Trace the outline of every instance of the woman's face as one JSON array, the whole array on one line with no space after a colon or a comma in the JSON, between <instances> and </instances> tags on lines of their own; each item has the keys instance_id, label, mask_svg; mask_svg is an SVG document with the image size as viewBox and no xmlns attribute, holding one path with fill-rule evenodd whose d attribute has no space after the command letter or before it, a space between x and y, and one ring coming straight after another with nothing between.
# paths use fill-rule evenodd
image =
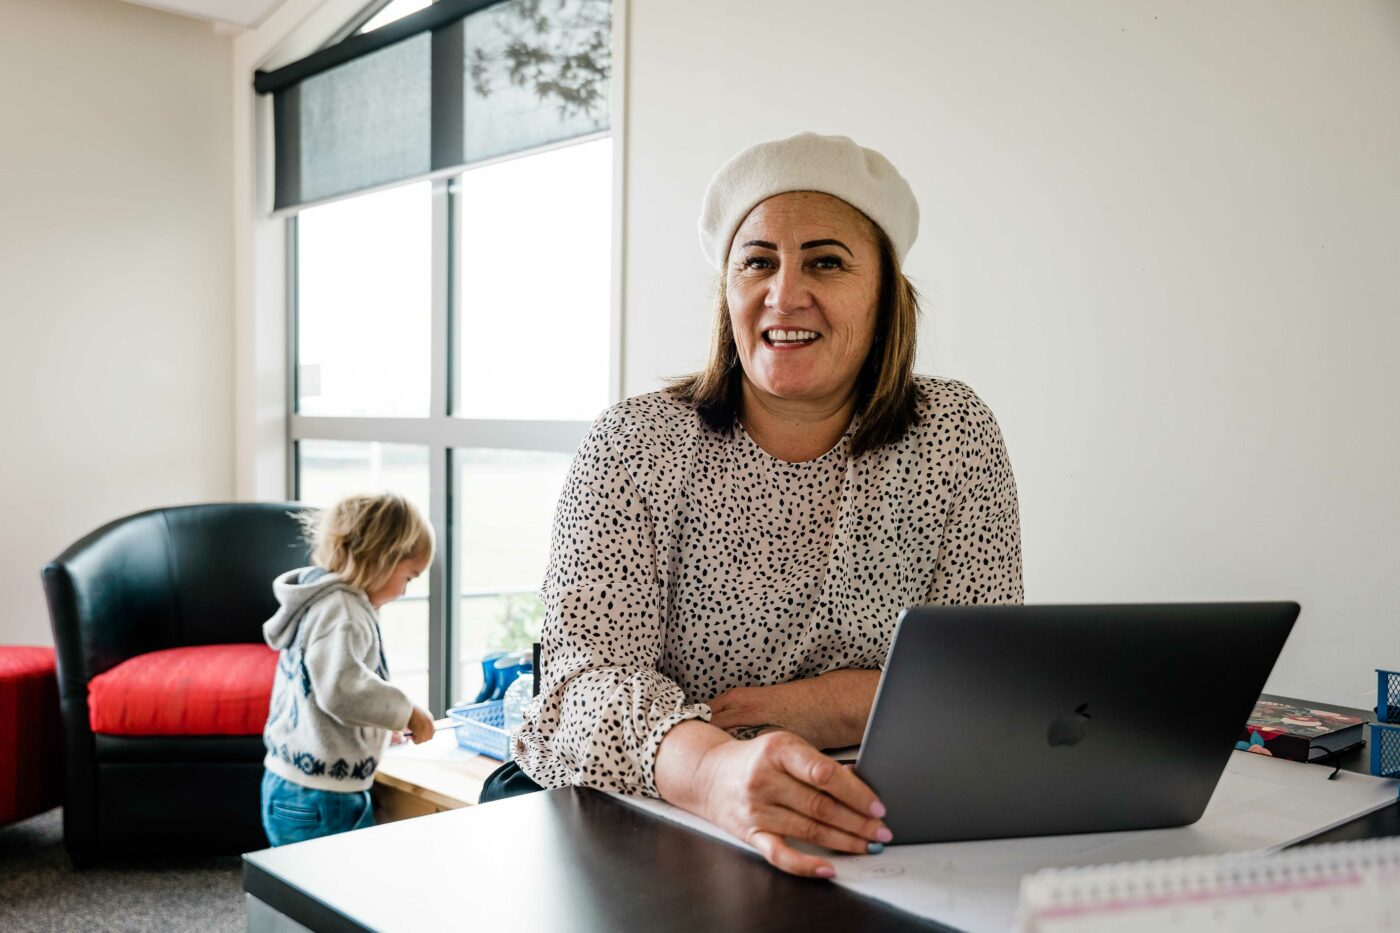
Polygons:
<instances>
[{"instance_id":1,"label":"woman's face","mask_svg":"<svg viewBox=\"0 0 1400 933\"><path fill-rule=\"evenodd\" d=\"M777 399L808 403L822 409L839 407L854 393L857 377L873 343L880 275L879 251L872 223L850 205L827 194L790 191L757 204L738 228L728 255L726 291L731 323L743 369L752 389Z\"/></svg>"}]
</instances>

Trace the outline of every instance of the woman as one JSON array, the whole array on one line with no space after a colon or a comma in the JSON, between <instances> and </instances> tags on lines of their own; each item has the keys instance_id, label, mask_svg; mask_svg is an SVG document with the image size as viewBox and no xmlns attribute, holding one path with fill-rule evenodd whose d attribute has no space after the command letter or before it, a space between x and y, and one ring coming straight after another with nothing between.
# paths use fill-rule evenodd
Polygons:
<instances>
[{"instance_id":1,"label":"woman","mask_svg":"<svg viewBox=\"0 0 1400 933\"><path fill-rule=\"evenodd\" d=\"M541 692L513 743L514 761L492 776L483 801L542 786L578 785L665 798L749 842L775 866L796 874L832 877L832 863L789 846L783 837L801 838L840 852L874 852L891 839L882 806L866 784L818 750L859 743L898 613L912 604L1020 602L1022 595L1018 514L1014 482L996 421L966 385L912 375L918 298L899 268L917 232L918 208L908 184L883 157L842 137L803 135L746 149L719 171L706 193L700 228L706 254L721 272L714 341L708 367L667 390L629 399L602 414L579 449L559 502L546 581Z\"/></svg>"}]
</instances>

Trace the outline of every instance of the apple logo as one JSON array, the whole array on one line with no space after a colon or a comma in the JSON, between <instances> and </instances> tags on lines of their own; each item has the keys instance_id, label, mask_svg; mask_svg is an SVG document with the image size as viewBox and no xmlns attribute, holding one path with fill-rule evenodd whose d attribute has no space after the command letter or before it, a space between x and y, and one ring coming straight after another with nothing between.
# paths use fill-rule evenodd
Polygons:
<instances>
[{"instance_id":1,"label":"apple logo","mask_svg":"<svg viewBox=\"0 0 1400 933\"><path fill-rule=\"evenodd\" d=\"M1088 703L1082 703L1073 712L1062 715L1052 720L1047 731L1047 740L1051 746L1072 745L1076 744L1084 738L1087 721L1093 717L1087 712Z\"/></svg>"}]
</instances>

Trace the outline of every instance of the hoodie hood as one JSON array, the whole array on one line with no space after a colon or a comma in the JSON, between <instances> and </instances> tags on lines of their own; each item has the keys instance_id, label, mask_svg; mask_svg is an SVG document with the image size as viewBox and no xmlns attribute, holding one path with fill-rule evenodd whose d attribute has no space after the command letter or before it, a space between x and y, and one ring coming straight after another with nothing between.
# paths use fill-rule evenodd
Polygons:
<instances>
[{"instance_id":1,"label":"hoodie hood","mask_svg":"<svg viewBox=\"0 0 1400 933\"><path fill-rule=\"evenodd\" d=\"M321 597L335 590L343 590L349 593L359 593L346 584L338 575L315 566L288 571L278 576L273 583L274 594L280 604L278 611L262 625L265 642L272 648L280 650L291 646L295 640L298 628L307 608Z\"/></svg>"}]
</instances>

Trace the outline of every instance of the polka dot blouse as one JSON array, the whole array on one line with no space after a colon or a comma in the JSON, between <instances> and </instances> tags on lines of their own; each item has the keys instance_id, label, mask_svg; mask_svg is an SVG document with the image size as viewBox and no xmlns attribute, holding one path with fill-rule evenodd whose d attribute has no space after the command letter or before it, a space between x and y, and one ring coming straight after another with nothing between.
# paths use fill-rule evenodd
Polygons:
<instances>
[{"instance_id":1,"label":"polka dot blouse","mask_svg":"<svg viewBox=\"0 0 1400 933\"><path fill-rule=\"evenodd\" d=\"M667 731L682 720L711 718L706 701L733 687L777 684L845 668L876 669L883 665L899 611L920 604L1018 603L1023 599L1017 491L1000 432L992 413L966 385L918 376L919 421L902 440L853 459L848 456L851 429L831 451L812 461L792 464L769 455L738 425L723 435L706 427L694 409L666 391L630 398L602 414L578 450L559 500L542 598L545 605L540 693L513 742L514 757L526 774L545 787L577 785L657 797L653 773L658 748Z\"/></svg>"}]
</instances>

